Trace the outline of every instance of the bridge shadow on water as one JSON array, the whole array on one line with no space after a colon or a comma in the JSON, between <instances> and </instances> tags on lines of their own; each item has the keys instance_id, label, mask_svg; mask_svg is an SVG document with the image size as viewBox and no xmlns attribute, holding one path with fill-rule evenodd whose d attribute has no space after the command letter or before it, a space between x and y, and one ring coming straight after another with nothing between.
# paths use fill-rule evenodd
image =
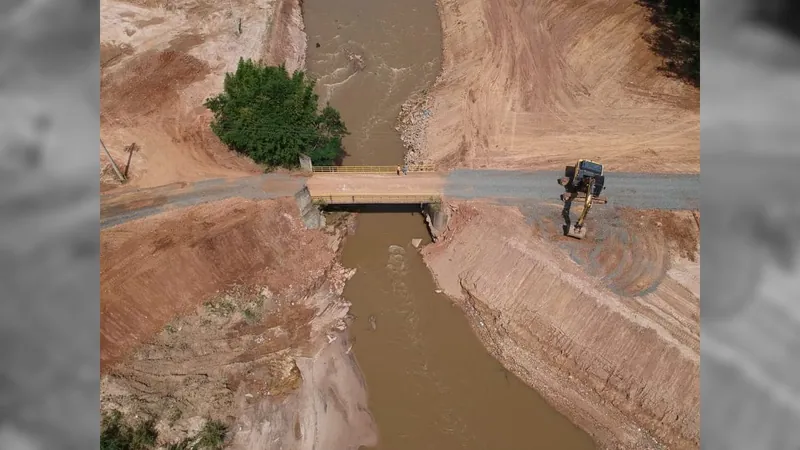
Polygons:
<instances>
[{"instance_id":1,"label":"bridge shadow on water","mask_svg":"<svg viewBox=\"0 0 800 450\"><path fill-rule=\"evenodd\" d=\"M423 205L415 203L411 204L405 204L344 204L326 205L321 207L322 212L341 212L364 213L406 213L423 214Z\"/></svg>"}]
</instances>

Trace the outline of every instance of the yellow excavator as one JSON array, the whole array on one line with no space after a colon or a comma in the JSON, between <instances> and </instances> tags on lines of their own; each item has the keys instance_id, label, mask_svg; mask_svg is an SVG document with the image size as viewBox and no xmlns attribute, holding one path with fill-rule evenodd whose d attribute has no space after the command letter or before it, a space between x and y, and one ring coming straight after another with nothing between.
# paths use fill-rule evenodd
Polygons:
<instances>
[{"instance_id":1,"label":"yellow excavator","mask_svg":"<svg viewBox=\"0 0 800 450\"><path fill-rule=\"evenodd\" d=\"M575 223L571 223L566 234L571 237L582 239L586 236L585 220L589 211L595 202L602 204L607 203L607 198L599 195L605 189L603 168L602 164L586 159L581 159L573 166L568 166L565 170L565 176L557 180L565 189L560 198L567 204L565 208L566 215L572 202L582 198L584 202L583 210Z\"/></svg>"}]
</instances>

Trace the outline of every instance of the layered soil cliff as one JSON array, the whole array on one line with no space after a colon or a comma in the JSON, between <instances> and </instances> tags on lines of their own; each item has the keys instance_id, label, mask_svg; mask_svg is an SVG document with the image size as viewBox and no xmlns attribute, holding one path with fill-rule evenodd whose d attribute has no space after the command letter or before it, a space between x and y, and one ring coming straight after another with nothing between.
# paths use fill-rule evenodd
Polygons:
<instances>
[{"instance_id":1,"label":"layered soil cliff","mask_svg":"<svg viewBox=\"0 0 800 450\"><path fill-rule=\"evenodd\" d=\"M154 418L161 444L178 442L197 433L207 419L223 421L229 428L230 448L266 448L281 443L288 448L354 448L375 441L374 423L366 408L366 388L346 342L348 304L340 297L346 279L351 275L337 263L339 246L348 228L347 221L324 230L306 230L293 199L256 201L234 199L178 210L127 223L102 231L101 314L102 411L119 410L127 417Z\"/></svg>"},{"instance_id":2,"label":"layered soil cliff","mask_svg":"<svg viewBox=\"0 0 800 450\"><path fill-rule=\"evenodd\" d=\"M699 229L692 214L642 211L600 212L605 220L592 221L592 234L582 242L560 235L560 209L543 207L517 209L468 203L453 204L448 230L439 242L424 249L424 255L441 288L466 311L483 342L500 361L591 434L603 448L698 448L699 440L699 264L696 260Z\"/></svg>"}]
</instances>

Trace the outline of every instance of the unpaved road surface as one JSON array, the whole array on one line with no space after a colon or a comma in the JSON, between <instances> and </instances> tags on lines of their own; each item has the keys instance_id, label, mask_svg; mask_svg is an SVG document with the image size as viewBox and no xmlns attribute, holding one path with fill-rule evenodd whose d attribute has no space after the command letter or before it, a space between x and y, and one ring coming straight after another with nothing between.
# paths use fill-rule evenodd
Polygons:
<instances>
[{"instance_id":1,"label":"unpaved road surface","mask_svg":"<svg viewBox=\"0 0 800 450\"><path fill-rule=\"evenodd\" d=\"M230 179L209 180L193 183L183 183L157 188L136 190L122 194L112 193L104 195L101 201L101 223L104 228L171 209L235 197L258 199L292 196L306 184L312 194L347 193L393 194L412 193L439 193L450 199L482 199L511 202L544 201L558 202L562 188L555 182L562 173L555 171L532 172L492 170L457 170L447 173L423 173L404 176L388 175L316 174L309 178L279 174L271 174ZM649 209L699 209L699 175L679 174L653 174L613 173L606 176L606 195L610 204L622 207Z\"/></svg>"}]
</instances>

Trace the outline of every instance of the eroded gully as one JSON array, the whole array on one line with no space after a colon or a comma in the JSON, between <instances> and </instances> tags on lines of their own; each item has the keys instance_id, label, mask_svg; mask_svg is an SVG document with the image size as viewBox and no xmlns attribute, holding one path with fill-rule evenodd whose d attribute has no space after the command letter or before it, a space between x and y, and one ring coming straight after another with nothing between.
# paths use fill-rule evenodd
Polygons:
<instances>
[{"instance_id":1,"label":"eroded gully","mask_svg":"<svg viewBox=\"0 0 800 450\"><path fill-rule=\"evenodd\" d=\"M436 293L434 280L410 240L421 237L425 246L430 240L421 214L414 212L372 212L359 215L356 234L347 240L343 253L343 265L358 269L344 290L356 319L350 330L356 356L368 384L369 406L379 428L379 449L562 449L578 450L594 448L591 439L491 357L471 330L464 314L444 296ZM436 7L432 0L411 0L400 2L385 0L305 0L303 7L308 42L307 69L316 79L319 96L339 110L352 134L345 139L348 165L401 165L405 151L394 127L401 104L413 93L432 85L440 67L441 32Z\"/></svg>"}]
</instances>

